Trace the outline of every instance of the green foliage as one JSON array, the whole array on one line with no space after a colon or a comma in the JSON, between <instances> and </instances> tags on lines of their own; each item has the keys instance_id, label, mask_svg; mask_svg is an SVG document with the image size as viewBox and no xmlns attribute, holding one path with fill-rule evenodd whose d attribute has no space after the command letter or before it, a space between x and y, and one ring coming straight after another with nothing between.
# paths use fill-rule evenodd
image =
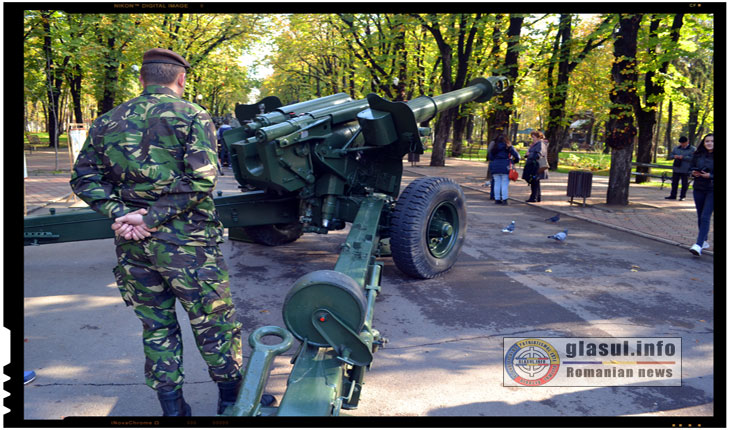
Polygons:
<instances>
[{"instance_id":1,"label":"green foliage","mask_svg":"<svg viewBox=\"0 0 730 430\"><path fill-rule=\"evenodd\" d=\"M63 97L68 97L68 80L80 73L85 120L92 120L105 93L111 93L116 104L139 93L138 69L143 51L155 46L175 49L195 66L189 73L185 98L193 99L202 94L201 104L215 115L231 114L236 103L250 103L256 88L262 97L276 94L287 104L343 91L358 99L372 92L394 99L398 94L394 78L402 85L406 99L441 93L444 78L452 82L464 75L466 83L473 77L502 73L510 15L485 13L423 14L342 13L336 14L68 14L62 11L49 11L52 69L48 69L43 46L45 33L41 10L26 10L24 20L24 97L29 115L38 117L48 103L48 75L61 74ZM655 72L654 81L665 83L665 93L649 101L659 103L674 100L674 128L687 122L691 110L706 133L714 127L713 15L686 14L679 43L672 43L669 31L674 15L662 14L656 38L649 35L649 17L643 20L635 66L641 81L646 72ZM512 118L520 120L519 128L546 129L549 110L548 70L552 64L556 74L559 56L551 54L560 26L559 14L525 14L518 49L520 53L513 105L500 107L495 100L485 105L465 106L460 115L476 115L478 125L497 109L512 109ZM580 48L612 28L603 20L617 15L571 14L572 40L566 47L574 64L567 84L552 80L552 90L566 96L563 125L569 124L573 114L592 111L598 128L608 119L612 86L611 74L613 38L594 47L582 58ZM264 66L274 71L264 78L253 73ZM460 70L457 59L470 51L471 56ZM261 60L242 62L243 54L256 54ZM659 65L670 60L667 73L658 73ZM640 84L638 97L645 96ZM450 57L451 67L443 67ZM659 55L649 56L650 49Z\"/></svg>"}]
</instances>

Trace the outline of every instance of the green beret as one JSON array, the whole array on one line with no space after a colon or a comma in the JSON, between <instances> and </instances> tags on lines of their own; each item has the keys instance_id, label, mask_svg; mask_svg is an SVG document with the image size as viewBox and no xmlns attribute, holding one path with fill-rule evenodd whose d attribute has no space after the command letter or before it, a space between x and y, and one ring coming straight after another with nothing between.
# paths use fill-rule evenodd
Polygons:
<instances>
[{"instance_id":1,"label":"green beret","mask_svg":"<svg viewBox=\"0 0 730 430\"><path fill-rule=\"evenodd\" d=\"M159 63L172 64L181 66L187 69L192 66L180 55L170 50L159 48L154 48L145 52L143 56L143 60L142 64Z\"/></svg>"}]
</instances>

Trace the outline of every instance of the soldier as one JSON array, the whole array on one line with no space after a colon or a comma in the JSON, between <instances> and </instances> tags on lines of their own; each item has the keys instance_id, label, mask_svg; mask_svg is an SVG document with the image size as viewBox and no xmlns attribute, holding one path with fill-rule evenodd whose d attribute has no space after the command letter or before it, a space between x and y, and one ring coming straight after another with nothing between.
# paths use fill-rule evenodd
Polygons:
<instances>
[{"instance_id":1,"label":"soldier","mask_svg":"<svg viewBox=\"0 0 730 430\"><path fill-rule=\"evenodd\" d=\"M189 317L198 348L209 368L209 374L219 387L218 414L235 402L241 383L241 324L235 319L227 267L218 245L223 239L223 227L214 206L212 195L217 179L216 135L211 116L198 105L181 99L190 63L173 51L155 48L144 53L140 77L144 90L141 96L131 99L101 116L94 122L74 167L70 183L73 191L93 209L115 220L113 225L118 263L113 271L124 302L133 308L142 323L146 384L156 390L165 416L191 416L191 409L183 397L182 337L175 312L175 301L179 300Z\"/></svg>"}]
</instances>

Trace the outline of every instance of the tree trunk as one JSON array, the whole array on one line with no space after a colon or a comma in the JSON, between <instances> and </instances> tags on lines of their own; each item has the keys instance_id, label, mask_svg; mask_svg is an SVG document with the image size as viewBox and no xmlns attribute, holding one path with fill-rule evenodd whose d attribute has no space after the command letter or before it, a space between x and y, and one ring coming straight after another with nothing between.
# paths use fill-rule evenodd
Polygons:
<instances>
[{"instance_id":1,"label":"tree trunk","mask_svg":"<svg viewBox=\"0 0 730 430\"><path fill-rule=\"evenodd\" d=\"M114 108L115 104L115 97L118 75L119 61L117 61L115 47L116 41L115 37L109 37L107 40L107 47L109 50L109 56L103 68L104 70L103 95L98 107L99 115L105 113Z\"/></svg>"},{"instance_id":2,"label":"tree trunk","mask_svg":"<svg viewBox=\"0 0 730 430\"><path fill-rule=\"evenodd\" d=\"M59 84L54 85L54 80L58 81L56 75L57 69L54 65L53 60L50 19L50 15L47 10L41 13L44 31L44 38L43 49L46 62L45 66L46 82L46 91L48 102L48 111L46 128L49 134L49 148L58 148L58 143L59 106L61 93Z\"/></svg>"},{"instance_id":3,"label":"tree trunk","mask_svg":"<svg viewBox=\"0 0 730 430\"><path fill-rule=\"evenodd\" d=\"M630 146L620 149L613 149L611 152L611 164L609 174L609 181L606 204L613 205L621 205L625 206L629 204L629 190L631 167L631 162L634 146L632 142ZM630 130L635 134L636 130L633 126Z\"/></svg>"},{"instance_id":4,"label":"tree trunk","mask_svg":"<svg viewBox=\"0 0 730 430\"><path fill-rule=\"evenodd\" d=\"M452 157L459 157L463 155L463 143L465 131L468 115L461 112L463 106L454 109L455 114L454 115L453 129L452 144Z\"/></svg>"},{"instance_id":5,"label":"tree trunk","mask_svg":"<svg viewBox=\"0 0 730 430\"><path fill-rule=\"evenodd\" d=\"M524 18L520 16L511 15L510 19L510 23L507 34L507 47L504 64L504 75L509 78L511 85L501 94L497 96L495 111L490 122L490 137L493 139L496 135L501 133L509 138L510 132L509 128L510 118L514 109L514 84L518 75L519 46L521 29Z\"/></svg>"},{"instance_id":6,"label":"tree trunk","mask_svg":"<svg viewBox=\"0 0 730 430\"><path fill-rule=\"evenodd\" d=\"M638 97L635 98L634 111L638 122L639 128L637 151L637 162L650 164L652 157L652 146L654 129L656 122L656 113L657 101L664 92L664 76L667 72L669 64L669 58L661 63L656 71L651 69L646 72L644 81L646 102L643 109ZM648 53L649 63L656 62L659 55L658 49L659 43L659 26L662 18L653 14L649 29L649 44ZM664 51L673 50L678 40L683 21L683 14L676 14L671 30L671 39L673 43L664 47ZM650 177L636 175L636 183L648 182ZM637 172L648 173L649 167L637 166Z\"/></svg>"},{"instance_id":7,"label":"tree trunk","mask_svg":"<svg viewBox=\"0 0 730 430\"><path fill-rule=\"evenodd\" d=\"M436 125L436 132L433 144L430 166L445 166L446 150L446 144L453 121L454 109L451 109L441 113Z\"/></svg>"},{"instance_id":8,"label":"tree trunk","mask_svg":"<svg viewBox=\"0 0 730 430\"><path fill-rule=\"evenodd\" d=\"M663 105L663 100L659 105L659 109L657 117L657 123L656 128L654 133L653 152L653 163L656 164L657 162L657 155L659 143L659 138L661 126L662 115Z\"/></svg>"},{"instance_id":9,"label":"tree trunk","mask_svg":"<svg viewBox=\"0 0 730 430\"><path fill-rule=\"evenodd\" d=\"M672 126L673 102L670 98L668 109L668 117L667 124L665 132L665 143L666 153L669 154L672 148L672 141L671 136Z\"/></svg>"},{"instance_id":10,"label":"tree trunk","mask_svg":"<svg viewBox=\"0 0 730 430\"><path fill-rule=\"evenodd\" d=\"M556 82L552 85L552 76L548 77L549 95L549 106L550 106L546 136L548 140L548 160L551 170L557 170L558 166L559 156L567 130L563 123L565 114L565 107L567 96L567 90L569 82L570 50L572 35L572 24L570 14L561 14L559 28L554 46L553 59L557 56L558 66L558 74ZM552 60L549 69L549 75L551 75L554 65Z\"/></svg>"},{"instance_id":11,"label":"tree trunk","mask_svg":"<svg viewBox=\"0 0 730 430\"><path fill-rule=\"evenodd\" d=\"M595 124L595 117L591 116L588 128L586 132L585 133L585 143L588 148L593 149L593 132Z\"/></svg>"},{"instance_id":12,"label":"tree trunk","mask_svg":"<svg viewBox=\"0 0 730 430\"><path fill-rule=\"evenodd\" d=\"M505 74L509 79L511 84L498 98L499 105L495 115L495 122L494 126L496 130L501 130L505 135L509 136L509 128L510 118L514 110L514 85L518 76L518 66L520 37L521 29L524 18L521 16L511 15L510 19L510 23L507 34L507 49L504 62Z\"/></svg>"},{"instance_id":13,"label":"tree trunk","mask_svg":"<svg viewBox=\"0 0 730 430\"><path fill-rule=\"evenodd\" d=\"M641 114L636 114L638 125L638 140L636 158L637 162L650 164L652 153L652 144L653 132L656 121L654 110L648 112L642 111ZM650 177L646 176L637 175L635 179L635 183L640 183L649 182ZM648 173L650 168L641 166L636 167L637 172Z\"/></svg>"},{"instance_id":14,"label":"tree trunk","mask_svg":"<svg viewBox=\"0 0 730 430\"><path fill-rule=\"evenodd\" d=\"M631 161L635 138L637 131L633 123L631 106L635 106L637 75L636 64L637 42L637 36L642 15L619 14L620 25L614 40L614 60L611 72L614 84L614 88L610 95L611 105L606 143L612 150L606 203L610 205L629 205L629 188L631 168Z\"/></svg>"},{"instance_id":15,"label":"tree trunk","mask_svg":"<svg viewBox=\"0 0 730 430\"><path fill-rule=\"evenodd\" d=\"M473 135L474 131L474 115L469 115L467 120L466 129L466 134L465 138L469 144L473 143L474 139Z\"/></svg>"},{"instance_id":16,"label":"tree trunk","mask_svg":"<svg viewBox=\"0 0 730 430\"><path fill-rule=\"evenodd\" d=\"M82 79L80 66L76 65L73 69L73 75L69 77L68 81L72 99L73 103L73 107L75 120L76 123L83 123L83 116L81 102Z\"/></svg>"},{"instance_id":17,"label":"tree trunk","mask_svg":"<svg viewBox=\"0 0 730 430\"><path fill-rule=\"evenodd\" d=\"M492 47L488 57L492 62L492 75L501 75L503 71L501 69L503 63L500 60L501 55L500 48L502 44L502 38L501 34L503 14L496 14L492 35ZM503 123L504 119L496 117L502 106L500 102L502 95L498 95L490 105L490 112L487 118L488 129L487 140L490 142L494 140L498 134L504 131L496 125Z\"/></svg>"},{"instance_id":18,"label":"tree trunk","mask_svg":"<svg viewBox=\"0 0 730 430\"><path fill-rule=\"evenodd\" d=\"M699 104L691 101L689 104L689 114L687 127L688 129L688 138L691 145L696 146L700 142L696 142L697 136L697 130L699 115Z\"/></svg>"}]
</instances>

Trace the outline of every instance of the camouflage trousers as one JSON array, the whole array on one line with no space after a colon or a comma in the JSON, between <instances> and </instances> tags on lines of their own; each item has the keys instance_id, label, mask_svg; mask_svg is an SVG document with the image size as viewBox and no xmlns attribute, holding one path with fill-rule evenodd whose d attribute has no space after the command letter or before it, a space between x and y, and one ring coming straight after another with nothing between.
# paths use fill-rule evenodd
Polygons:
<instances>
[{"instance_id":1,"label":"camouflage trousers","mask_svg":"<svg viewBox=\"0 0 730 430\"><path fill-rule=\"evenodd\" d=\"M147 385L159 391L169 391L181 388L184 380L182 337L175 310L177 299L188 314L199 351L207 364L211 378L218 383L241 378L240 369L242 360L241 325L234 317L235 312L230 292L227 266L218 246L179 246L150 239L117 245L118 266L113 269L124 302L133 308L143 327L143 342L145 359L145 375Z\"/></svg>"}]
</instances>

